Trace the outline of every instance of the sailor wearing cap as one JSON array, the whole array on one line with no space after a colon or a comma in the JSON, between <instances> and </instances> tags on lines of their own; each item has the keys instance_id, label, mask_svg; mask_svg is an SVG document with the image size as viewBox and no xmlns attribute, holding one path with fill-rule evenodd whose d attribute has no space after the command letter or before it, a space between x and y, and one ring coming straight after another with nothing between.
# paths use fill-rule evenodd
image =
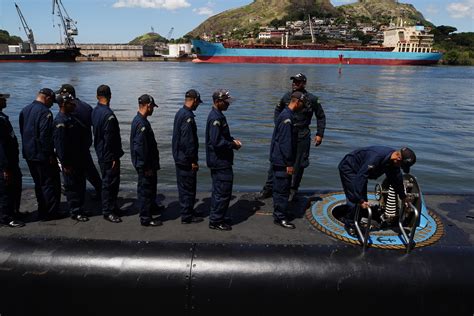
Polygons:
<instances>
[{"instance_id":1,"label":"sailor wearing cap","mask_svg":"<svg viewBox=\"0 0 474 316\"><path fill-rule=\"evenodd\" d=\"M294 115L295 132L297 133L297 151L295 160L294 171L289 199L291 201L295 198L299 188L305 168L309 166L309 156L311 144L311 132L310 127L313 115L317 118L317 131L314 142L317 147L322 143L326 124L325 114L321 105L317 97L306 90L307 77L303 74L299 73L289 78L292 80L292 91L288 92L284 95L275 109L274 116L275 121L286 106L290 103L292 94L295 90L306 94L306 100L301 110ZM273 185L271 167L268 173L267 181L258 197L263 199L271 196Z\"/></svg>"},{"instance_id":2,"label":"sailor wearing cap","mask_svg":"<svg viewBox=\"0 0 474 316\"><path fill-rule=\"evenodd\" d=\"M3 113L3 109L8 105L6 99L9 98L9 94L0 94L0 224L15 228L23 226L25 224L14 217L20 215L19 210L21 198L22 184L22 175L19 166L19 147L17 139L12 126L7 115Z\"/></svg>"},{"instance_id":3,"label":"sailor wearing cap","mask_svg":"<svg viewBox=\"0 0 474 316\"><path fill-rule=\"evenodd\" d=\"M83 136L83 131L77 119L72 115L76 106L73 95L66 92L58 95L57 100L59 107L59 111L54 120L54 130L53 135L55 151L62 168L65 192L71 217L73 219L79 222L85 222L89 220L84 214L83 209L86 185L85 170L85 166L82 152L87 141Z\"/></svg>"},{"instance_id":4,"label":"sailor wearing cap","mask_svg":"<svg viewBox=\"0 0 474 316\"><path fill-rule=\"evenodd\" d=\"M348 212L346 217L349 221L353 220L357 205L364 209L368 208L367 185L369 179L376 179L383 174L386 175L390 185L392 185L401 200L405 201L406 197L401 169L402 168L405 173L409 173L410 168L416 161L416 154L410 149L405 147L399 150L383 146L372 146L355 150L344 157L338 165L341 180L344 190L348 207Z\"/></svg>"},{"instance_id":5,"label":"sailor wearing cap","mask_svg":"<svg viewBox=\"0 0 474 316\"><path fill-rule=\"evenodd\" d=\"M227 110L232 100L228 90L221 89L214 92L213 97L213 106L208 116L206 128L206 152L207 166L211 169L212 183L212 191L209 221L209 228L225 231L231 230L231 219L228 210L232 192L233 180L233 170L232 168L234 155L233 150L237 150L241 148L242 144L239 140L235 139L231 136L229 127L226 118L222 112Z\"/></svg>"},{"instance_id":6,"label":"sailor wearing cap","mask_svg":"<svg viewBox=\"0 0 474 316\"><path fill-rule=\"evenodd\" d=\"M290 218L288 211L288 199L290 192L291 179L294 172L294 168L296 153L297 140L294 131L294 113L300 110L306 100L305 94L299 91L295 91L291 96L290 104L284 108L277 118L275 124L270 151L270 160L272 168L273 180L273 196L274 210L273 215L275 224L279 225L285 228L294 229L295 225L289 222Z\"/></svg>"},{"instance_id":7,"label":"sailor wearing cap","mask_svg":"<svg viewBox=\"0 0 474 316\"><path fill-rule=\"evenodd\" d=\"M184 104L182 108L178 110L175 116L174 122L172 142L172 150L176 168L177 185L179 194L179 200L181 211L181 222L184 224L202 222L204 218L195 212L194 207L196 195L197 171L199 170L198 159L199 140L198 139L194 112L202 102L198 91L192 89L186 92Z\"/></svg>"},{"instance_id":8,"label":"sailor wearing cap","mask_svg":"<svg viewBox=\"0 0 474 316\"><path fill-rule=\"evenodd\" d=\"M100 199L102 185L102 181L92 158L90 151L93 142L92 133L92 123L91 118L93 109L92 106L78 98L74 87L69 84L63 84L60 89L55 93L60 94L70 94L74 99L73 101L76 106L74 111L72 114L81 128L83 137L86 141L82 143L84 146L80 153L82 157L84 166L85 166L84 170L86 178L94 188L96 197Z\"/></svg>"},{"instance_id":9,"label":"sailor wearing cap","mask_svg":"<svg viewBox=\"0 0 474 316\"><path fill-rule=\"evenodd\" d=\"M92 120L94 139L94 144L102 176L102 193L101 197L102 201L102 212L105 220L115 223L120 223L121 219L118 215L119 210L117 204L117 199L120 183L120 159L124 153L122 148L119 124L114 112L110 109L111 91L109 86L105 85L100 85L97 89L97 98L98 102L92 113Z\"/></svg>"},{"instance_id":10,"label":"sailor wearing cap","mask_svg":"<svg viewBox=\"0 0 474 316\"><path fill-rule=\"evenodd\" d=\"M22 140L22 150L23 156L27 162L31 175L35 183L35 191L38 204L38 215L41 220L46 220L55 218L58 214L61 193L60 188L60 179L58 163L54 152L53 135L53 116L50 109L56 100L56 96L53 90L46 88L42 88L37 95L36 100L22 110L19 117L19 123Z\"/></svg>"},{"instance_id":11,"label":"sailor wearing cap","mask_svg":"<svg viewBox=\"0 0 474 316\"><path fill-rule=\"evenodd\" d=\"M142 226L161 226L163 222L158 218L152 218L152 211L162 211L164 207L159 207L156 202L157 180L157 172L160 168L159 153L155 136L147 117L152 115L154 111L158 106L155 102L153 97L146 93L138 98L139 109L137 114L132 122L130 138L130 150L132 163L138 174L137 197L137 201L140 217L140 222Z\"/></svg>"}]
</instances>

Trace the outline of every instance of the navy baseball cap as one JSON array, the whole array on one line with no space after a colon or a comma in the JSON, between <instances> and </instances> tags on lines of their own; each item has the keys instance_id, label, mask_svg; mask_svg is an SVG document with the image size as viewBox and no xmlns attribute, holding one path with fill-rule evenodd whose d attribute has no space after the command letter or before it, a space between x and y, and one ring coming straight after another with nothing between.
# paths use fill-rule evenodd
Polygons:
<instances>
[{"instance_id":1,"label":"navy baseball cap","mask_svg":"<svg viewBox=\"0 0 474 316\"><path fill-rule=\"evenodd\" d=\"M51 89L47 88L43 88L38 92L41 94L43 94L49 97L55 98L55 92Z\"/></svg>"},{"instance_id":2,"label":"navy baseball cap","mask_svg":"<svg viewBox=\"0 0 474 316\"><path fill-rule=\"evenodd\" d=\"M200 93L197 91L193 89L189 90L188 90L185 95L185 98L192 98L197 99L198 103L203 103L203 102L200 97Z\"/></svg>"},{"instance_id":3,"label":"navy baseball cap","mask_svg":"<svg viewBox=\"0 0 474 316\"><path fill-rule=\"evenodd\" d=\"M304 75L305 74L299 73L295 75L291 77L290 76L290 80L299 81L306 82L307 80L306 76Z\"/></svg>"},{"instance_id":4,"label":"navy baseball cap","mask_svg":"<svg viewBox=\"0 0 474 316\"><path fill-rule=\"evenodd\" d=\"M63 84L60 89L55 93L57 94L64 93L68 93L74 96L75 96L75 89L72 85L68 84Z\"/></svg>"},{"instance_id":5,"label":"navy baseball cap","mask_svg":"<svg viewBox=\"0 0 474 316\"><path fill-rule=\"evenodd\" d=\"M412 150L409 148L405 147L400 150L402 158L401 168L405 173L409 173L410 169L410 167L416 163L416 156L413 150Z\"/></svg>"},{"instance_id":6,"label":"navy baseball cap","mask_svg":"<svg viewBox=\"0 0 474 316\"><path fill-rule=\"evenodd\" d=\"M0 99L6 99L10 97L10 94L0 94Z\"/></svg>"},{"instance_id":7,"label":"navy baseball cap","mask_svg":"<svg viewBox=\"0 0 474 316\"><path fill-rule=\"evenodd\" d=\"M298 99L299 101L303 101L303 103L306 99L306 95L303 92L299 91L294 91L291 96L291 99Z\"/></svg>"},{"instance_id":8,"label":"navy baseball cap","mask_svg":"<svg viewBox=\"0 0 474 316\"><path fill-rule=\"evenodd\" d=\"M154 107L158 107L158 106L155 102L153 97L151 95L145 94L138 98L138 103L141 104L150 104Z\"/></svg>"},{"instance_id":9,"label":"navy baseball cap","mask_svg":"<svg viewBox=\"0 0 474 316\"><path fill-rule=\"evenodd\" d=\"M58 103L60 105L65 104L63 103L69 102L75 100L75 97L71 94L67 92L59 94L56 97L56 103Z\"/></svg>"},{"instance_id":10,"label":"navy baseball cap","mask_svg":"<svg viewBox=\"0 0 474 316\"><path fill-rule=\"evenodd\" d=\"M232 102L233 100L231 96L229 91L225 89L219 89L214 92L212 97L214 101L221 100L225 100L229 102Z\"/></svg>"}]
</instances>

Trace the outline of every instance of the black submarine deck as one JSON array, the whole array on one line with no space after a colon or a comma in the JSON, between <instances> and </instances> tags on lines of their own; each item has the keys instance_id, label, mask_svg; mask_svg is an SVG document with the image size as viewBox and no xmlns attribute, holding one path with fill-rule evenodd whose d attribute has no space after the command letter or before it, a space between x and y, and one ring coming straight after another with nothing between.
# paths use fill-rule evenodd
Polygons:
<instances>
[{"instance_id":1,"label":"black submarine deck","mask_svg":"<svg viewBox=\"0 0 474 316\"><path fill-rule=\"evenodd\" d=\"M142 227L139 223L138 213L134 207L136 191L121 191L118 203L123 213L122 223L114 224L103 220L100 211L100 203L89 198L84 209L92 215L89 222L82 223L71 220L66 216L61 219L44 222L36 221L36 201L33 190L24 190L22 199L21 212L32 212L26 219L27 225L20 229L0 228L0 237L21 238L67 238L72 239L186 243L221 243L287 245L343 245L345 244L320 232L310 224L304 215L311 202L317 199L324 192L306 191L299 193L297 200L289 206L295 218L293 222L297 228L292 231L273 224L272 212L273 208L272 199L255 200L256 193L248 192L234 192L229 209L232 215L233 231L223 232L209 229L207 216L209 212L210 200L210 192L198 192L197 197L196 210L206 215L205 220L201 223L185 225L181 224L178 197L177 192L169 191L158 195L158 199L166 208L161 217L164 226L156 227ZM455 195L451 194L425 194L424 196L428 209L438 214L444 225L445 232L440 241L429 247L444 246L465 246L470 247L474 245L474 194ZM61 209L66 210L67 206L63 198Z\"/></svg>"},{"instance_id":2,"label":"black submarine deck","mask_svg":"<svg viewBox=\"0 0 474 316\"><path fill-rule=\"evenodd\" d=\"M428 209L439 215L444 226L444 235L436 244L414 249L409 255L403 251L370 248L364 253L360 246L345 243L319 232L305 217L305 212L311 201L328 192L303 192L291 207L295 216L296 230L289 230L273 224L271 199L256 201L254 192L235 192L230 207L234 223L232 231L225 232L208 229L208 219L201 223L181 225L177 192L167 191L157 197L166 208L162 215L163 227L141 227L134 206L137 192L121 190L119 204L124 214L123 223L115 224L106 221L101 217L99 203L88 200L86 210L94 214L89 222L79 223L67 218L45 222L36 221L36 213L31 214L26 226L18 229L0 228L0 312L2 316L23 315L156 315L165 312L196 315L205 314L284 314L309 313L343 315L395 315L415 313L437 315L473 315L474 309L474 195L424 194ZM24 190L21 208L22 212L34 210L36 202L33 190ZM197 211L208 213L210 192L200 192L197 196Z\"/></svg>"}]
</instances>

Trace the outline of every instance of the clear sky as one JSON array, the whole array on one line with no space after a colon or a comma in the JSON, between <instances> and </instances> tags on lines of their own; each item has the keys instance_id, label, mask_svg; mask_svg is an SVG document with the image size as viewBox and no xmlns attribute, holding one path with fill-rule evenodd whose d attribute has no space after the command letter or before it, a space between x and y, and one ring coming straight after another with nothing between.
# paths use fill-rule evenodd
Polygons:
<instances>
[{"instance_id":1,"label":"clear sky","mask_svg":"<svg viewBox=\"0 0 474 316\"><path fill-rule=\"evenodd\" d=\"M137 36L151 31L151 27L165 37L173 26L173 38L180 37L193 29L210 16L226 10L251 3L251 0L62 0L70 16L78 22L79 36L75 37L77 43L124 43L128 42ZM25 35L23 31L14 5L15 1L20 7L38 43L56 43L60 41L60 34L57 26L59 19L51 15L53 0L0 0L0 29L5 29L11 34L20 36L25 40ZM411 3L429 20L436 25L448 25L456 27L458 31L467 32L474 32L474 0L400 0L400 2ZM335 6L356 1L354 0L330 0Z\"/></svg>"}]
</instances>

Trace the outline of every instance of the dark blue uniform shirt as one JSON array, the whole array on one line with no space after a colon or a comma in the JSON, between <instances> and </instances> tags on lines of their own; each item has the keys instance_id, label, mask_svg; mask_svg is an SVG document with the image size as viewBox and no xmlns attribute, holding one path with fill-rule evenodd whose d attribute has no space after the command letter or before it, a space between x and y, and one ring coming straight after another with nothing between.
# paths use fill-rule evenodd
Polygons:
<instances>
[{"instance_id":1,"label":"dark blue uniform shirt","mask_svg":"<svg viewBox=\"0 0 474 316\"><path fill-rule=\"evenodd\" d=\"M54 126L53 139L57 157L63 166L72 166L76 167L81 165L84 162L82 158L82 153L84 146L85 139L83 137L83 131L81 126L77 120L71 115L69 115L59 112L54 119Z\"/></svg>"},{"instance_id":2,"label":"dark blue uniform shirt","mask_svg":"<svg viewBox=\"0 0 474 316\"><path fill-rule=\"evenodd\" d=\"M88 103L84 102L77 98L75 100L76 108L74 112L73 111L73 116L78 120L84 137L87 141L84 144L85 148L89 149L92 144L92 116L93 108Z\"/></svg>"},{"instance_id":3,"label":"dark blue uniform shirt","mask_svg":"<svg viewBox=\"0 0 474 316\"><path fill-rule=\"evenodd\" d=\"M22 150L23 156L26 160L31 161L48 162L54 154L53 135L53 115L47 106L40 102L36 101L27 106L21 111L19 119L20 131L22 138Z\"/></svg>"},{"instance_id":4,"label":"dark blue uniform shirt","mask_svg":"<svg viewBox=\"0 0 474 316\"><path fill-rule=\"evenodd\" d=\"M184 106L175 115L172 142L172 150L175 163L180 165L189 166L193 163L198 163L198 155L199 143L197 135L197 127L194 118L195 116L192 110Z\"/></svg>"},{"instance_id":5,"label":"dark blue uniform shirt","mask_svg":"<svg viewBox=\"0 0 474 316\"><path fill-rule=\"evenodd\" d=\"M222 112L213 107L208 116L206 128L206 152L207 166L212 169L221 169L230 168L233 164L234 155L233 150L236 147L233 141L234 139L230 134L230 130L225 117Z\"/></svg>"},{"instance_id":6,"label":"dark blue uniform shirt","mask_svg":"<svg viewBox=\"0 0 474 316\"><path fill-rule=\"evenodd\" d=\"M137 114L132 122L130 140L130 149L133 166L137 169L150 170L160 170L159 153L158 148L154 133L148 120L139 113Z\"/></svg>"},{"instance_id":7,"label":"dark blue uniform shirt","mask_svg":"<svg viewBox=\"0 0 474 316\"><path fill-rule=\"evenodd\" d=\"M92 113L92 119L94 138L94 146L100 163L111 162L120 159L124 153L122 149L120 130L118 120L109 106L98 103Z\"/></svg>"},{"instance_id":8,"label":"dark blue uniform shirt","mask_svg":"<svg viewBox=\"0 0 474 316\"><path fill-rule=\"evenodd\" d=\"M18 143L17 138L14 132L11 124L7 115L0 111L0 169L4 170L7 169L12 170L10 169L18 168L19 160L19 147Z\"/></svg>"},{"instance_id":9,"label":"dark blue uniform shirt","mask_svg":"<svg viewBox=\"0 0 474 316\"><path fill-rule=\"evenodd\" d=\"M310 93L305 90L302 91L306 96L307 98L302 109L294 114L294 124L297 130L298 138L304 138L310 136L310 131L309 127L311 124L313 113L317 120L317 135L323 137L324 135L326 124L326 119L325 114L321 105L317 97ZM293 92L287 92L282 98L279 103L276 107L274 113L275 122L279 115L289 104L291 100L291 96Z\"/></svg>"},{"instance_id":10,"label":"dark blue uniform shirt","mask_svg":"<svg viewBox=\"0 0 474 316\"><path fill-rule=\"evenodd\" d=\"M293 132L293 128L294 113L286 106L276 120L274 131L272 138L270 153L270 163L275 166L290 167L294 165L295 160L296 144L295 133Z\"/></svg>"},{"instance_id":11,"label":"dark blue uniform shirt","mask_svg":"<svg viewBox=\"0 0 474 316\"><path fill-rule=\"evenodd\" d=\"M346 155L339 165L339 166L343 165L350 167L351 170L356 176L353 181L354 195L355 193L354 200L359 201L365 201L364 193L367 185L368 179L376 179L385 173L388 179L401 199L406 197L403 184L403 176L399 167L393 166L390 161L390 158L395 149L383 146L372 146L358 149Z\"/></svg>"}]
</instances>

